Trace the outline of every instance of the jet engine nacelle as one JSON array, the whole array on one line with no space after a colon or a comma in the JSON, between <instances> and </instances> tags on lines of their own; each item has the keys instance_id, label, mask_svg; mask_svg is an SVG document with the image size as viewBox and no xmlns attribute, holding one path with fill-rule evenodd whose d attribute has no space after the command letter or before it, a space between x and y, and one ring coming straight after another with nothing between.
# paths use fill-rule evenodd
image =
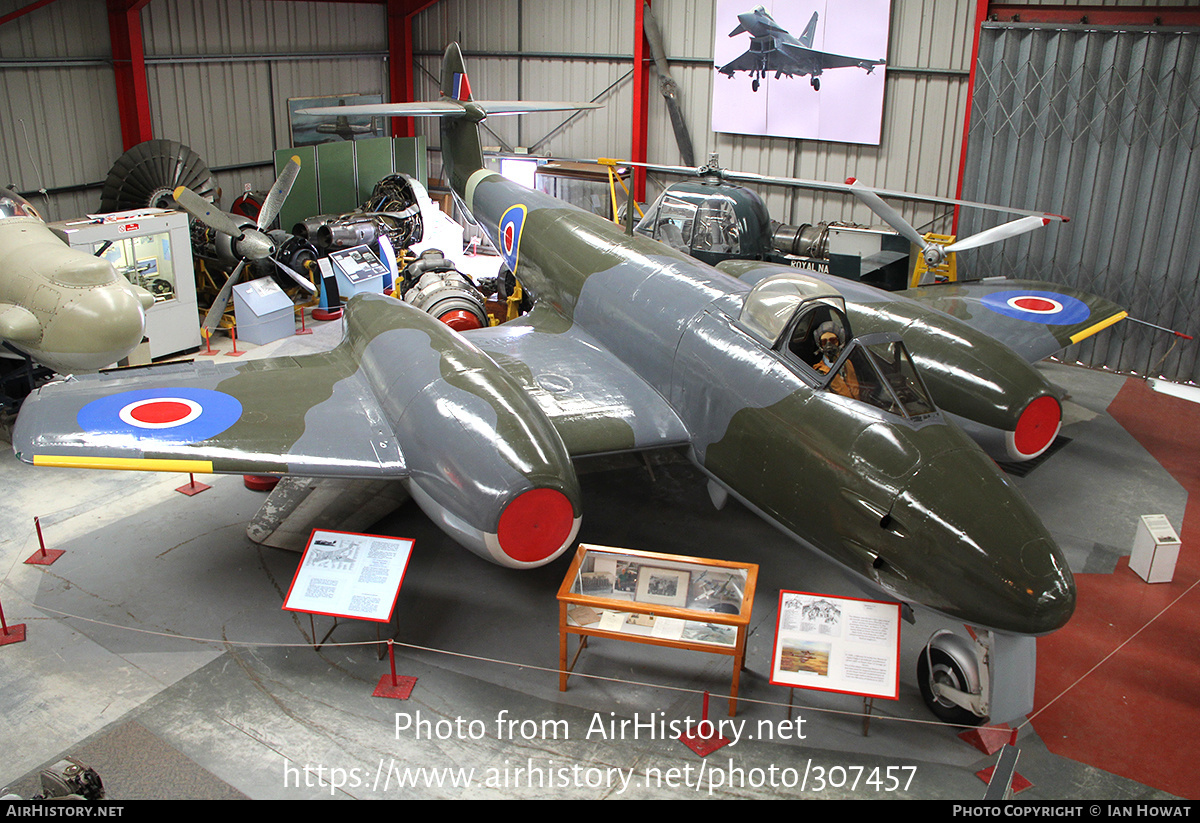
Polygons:
<instances>
[{"instance_id":1,"label":"jet engine nacelle","mask_svg":"<svg viewBox=\"0 0 1200 823\"><path fill-rule=\"evenodd\" d=\"M1055 441L1061 425L1061 405L1052 386L1043 376L1008 347L988 335L944 313L897 293L885 293L864 284L808 273L836 287L845 297L847 315L856 334L899 331L939 408L950 415L993 459L1020 462L1040 456ZM731 260L720 263L717 267L744 281L755 284L771 274L790 271L789 267L764 262Z\"/></svg>"},{"instance_id":2,"label":"jet engine nacelle","mask_svg":"<svg viewBox=\"0 0 1200 823\"><path fill-rule=\"evenodd\" d=\"M555 559L571 544L579 528L581 511L579 484L563 440L544 413L509 373L460 335L425 312L386 296L356 295L347 314L347 341L403 450L408 490L427 515L455 540L491 562L515 568L540 566Z\"/></svg>"}]
</instances>

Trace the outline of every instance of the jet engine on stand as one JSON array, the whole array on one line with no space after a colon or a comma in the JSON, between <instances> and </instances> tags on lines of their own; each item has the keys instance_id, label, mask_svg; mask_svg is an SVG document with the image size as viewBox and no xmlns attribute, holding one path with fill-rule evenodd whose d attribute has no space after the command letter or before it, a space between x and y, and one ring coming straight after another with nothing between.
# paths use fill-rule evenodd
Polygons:
<instances>
[{"instance_id":1,"label":"jet engine on stand","mask_svg":"<svg viewBox=\"0 0 1200 823\"><path fill-rule=\"evenodd\" d=\"M408 175L394 174L380 180L373 189L371 197L357 210L339 215L324 214L308 218L295 225L292 234L311 243L324 255L330 251L361 245L374 246L380 236L386 235L393 248L400 251L420 242L425 231L420 208L421 195L428 199L419 183Z\"/></svg>"},{"instance_id":2,"label":"jet engine on stand","mask_svg":"<svg viewBox=\"0 0 1200 823\"><path fill-rule=\"evenodd\" d=\"M339 215L318 215L297 223L292 232L299 241L311 243L320 255L357 246L367 246L377 251L384 239L396 253L399 275L393 286L393 294L460 331L490 325L485 296L495 292L495 283L478 283L459 269L438 249L427 249L415 258L408 250L425 239L427 217L421 210L435 208L420 183L407 175L397 173L384 178L376 184L369 199L357 210Z\"/></svg>"},{"instance_id":3,"label":"jet engine on stand","mask_svg":"<svg viewBox=\"0 0 1200 823\"><path fill-rule=\"evenodd\" d=\"M397 285L396 292L404 301L430 314L452 328L459 331L486 327L489 323L484 295L469 277L456 269L452 261L446 260L441 251L430 248L405 269L401 280Z\"/></svg>"}]
</instances>

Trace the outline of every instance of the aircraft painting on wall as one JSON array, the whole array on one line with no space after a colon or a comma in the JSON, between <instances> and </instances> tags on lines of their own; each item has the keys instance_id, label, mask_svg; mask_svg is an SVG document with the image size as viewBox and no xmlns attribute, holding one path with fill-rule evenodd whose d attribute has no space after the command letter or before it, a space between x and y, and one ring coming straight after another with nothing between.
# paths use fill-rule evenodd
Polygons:
<instances>
[{"instance_id":1,"label":"aircraft painting on wall","mask_svg":"<svg viewBox=\"0 0 1200 823\"><path fill-rule=\"evenodd\" d=\"M752 79L752 91L757 92L762 81L772 74L776 78L810 75L810 84L814 91L820 91L820 79L823 72L830 69L856 67L872 74L875 67L886 63L883 59L871 60L824 52L811 48L820 13L814 12L802 34L798 40L777 24L763 6L756 6L753 11L738 15L739 24L728 36L733 37L746 32L751 38L748 50L734 60L718 68L718 72L732 78L736 72L748 72Z\"/></svg>"},{"instance_id":2,"label":"aircraft painting on wall","mask_svg":"<svg viewBox=\"0 0 1200 823\"><path fill-rule=\"evenodd\" d=\"M347 304L344 341L330 352L252 362L172 364L47 385L27 400L12 437L20 459L42 466L396 479L446 534L488 560L517 569L548 564L574 544L585 508L572 460L583 456L668 448L682 448L707 479L715 503L732 496L800 542L832 558L875 589L977 626L1022 635L1041 635L1063 626L1075 607L1075 583L1062 553L1029 505L983 452L937 406L1010 432L1029 455L1045 450L1058 431L1062 413L1054 389L998 338L1024 341L1028 356L1093 332L1122 316L1119 307L1081 293L1025 283L992 283L977 290L958 285L941 312L919 291L898 302L884 291L856 297L858 310L836 285L760 261L722 271L484 168L477 125L490 112L539 111L536 103L478 101L454 93L467 85L461 54L455 44L444 55L441 102L386 105L383 113L440 115L447 181L491 237L505 264L536 299L531 314L503 325L459 333L412 306L382 295L358 294ZM923 380L905 341L937 367ZM851 328L851 314L872 319L866 335Z\"/></svg>"},{"instance_id":3,"label":"aircraft painting on wall","mask_svg":"<svg viewBox=\"0 0 1200 823\"><path fill-rule=\"evenodd\" d=\"M746 0L717 0L712 123L713 131L878 145L880 138L890 7L890 0L863 0L852 4L810 0L806 2L771 2L749 9Z\"/></svg>"}]
</instances>

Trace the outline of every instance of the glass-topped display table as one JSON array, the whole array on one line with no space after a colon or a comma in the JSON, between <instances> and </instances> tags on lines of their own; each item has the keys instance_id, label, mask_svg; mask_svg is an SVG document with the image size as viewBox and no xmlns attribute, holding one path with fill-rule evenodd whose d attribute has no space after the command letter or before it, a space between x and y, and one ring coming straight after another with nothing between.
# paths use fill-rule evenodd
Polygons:
<instances>
[{"instance_id":1,"label":"glass-topped display table","mask_svg":"<svg viewBox=\"0 0 1200 823\"><path fill-rule=\"evenodd\" d=\"M758 569L757 565L581 544L558 592L560 612L560 690L566 691L568 678L589 637L600 637L731 656L734 660L729 714L734 716ZM568 635L580 635L580 647L568 664Z\"/></svg>"}]
</instances>

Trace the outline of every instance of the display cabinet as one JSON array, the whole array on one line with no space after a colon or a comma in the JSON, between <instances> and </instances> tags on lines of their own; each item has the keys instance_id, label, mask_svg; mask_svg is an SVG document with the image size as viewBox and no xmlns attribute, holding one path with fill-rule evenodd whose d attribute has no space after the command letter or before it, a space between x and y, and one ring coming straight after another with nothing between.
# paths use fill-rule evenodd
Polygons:
<instances>
[{"instance_id":1,"label":"display cabinet","mask_svg":"<svg viewBox=\"0 0 1200 823\"><path fill-rule=\"evenodd\" d=\"M600 546L580 544L558 594L560 617L560 690L566 691L568 678L591 636L729 656L734 659L729 713L734 716L758 569L757 565ZM568 663L568 636L579 635L579 648Z\"/></svg>"}]
</instances>

